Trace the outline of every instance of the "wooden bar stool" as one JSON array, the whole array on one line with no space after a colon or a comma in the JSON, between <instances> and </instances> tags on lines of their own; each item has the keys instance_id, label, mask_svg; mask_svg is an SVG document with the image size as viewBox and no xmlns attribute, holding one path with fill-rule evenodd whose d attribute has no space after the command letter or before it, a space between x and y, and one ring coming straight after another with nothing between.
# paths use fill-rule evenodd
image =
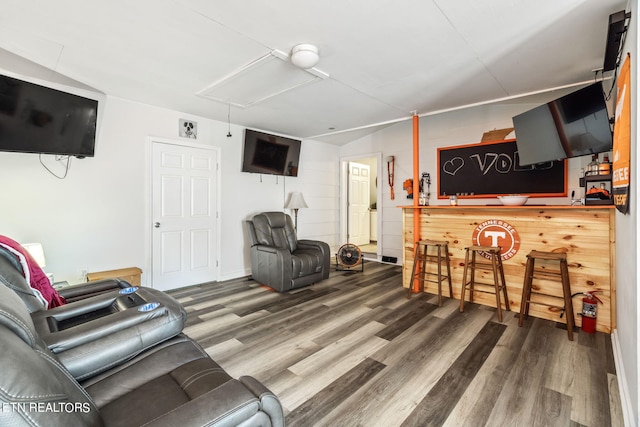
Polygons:
<instances>
[{"instance_id":1,"label":"wooden bar stool","mask_svg":"<svg viewBox=\"0 0 640 427\"><path fill-rule=\"evenodd\" d=\"M524 279L522 297L519 318L519 326L523 325L524 318L528 316L530 304L535 304L562 309L560 317L566 312L566 322L569 340L573 342L574 316L566 254L564 253L546 252L533 250L527 256L527 260ZM539 291L534 289L533 284L533 279L544 279L559 282L561 283L563 295L562 297ZM563 299L563 305L561 306L551 304L540 300L536 301L532 301L532 297L537 295L559 299ZM558 270L537 267L535 265L536 260L543 260L548 264L558 262Z\"/></svg>"},{"instance_id":2,"label":"wooden bar stool","mask_svg":"<svg viewBox=\"0 0 640 427\"><path fill-rule=\"evenodd\" d=\"M409 284L409 289L408 298L411 297L414 280L418 280L420 284L420 291L424 291L424 284L426 281L433 282L438 284L438 305L442 306L442 281L447 279L449 288L449 297L453 298L452 284L451 279L450 262L448 246L449 241L439 241L426 239L417 242L414 251L414 260L412 269L411 280ZM427 262L435 262L437 267L437 272L427 271ZM446 275L442 275L442 266L443 262L446 266ZM429 247L435 248L435 254L429 254ZM420 270L417 269L420 264Z\"/></svg>"},{"instance_id":3,"label":"wooden bar stool","mask_svg":"<svg viewBox=\"0 0 640 427\"><path fill-rule=\"evenodd\" d=\"M465 291L468 286L470 292L469 301L473 303L473 298L474 292L494 293L496 298L497 314L498 320L502 323L502 313L500 292L504 295L505 310L510 311L509 301L507 291L501 255L501 248L497 246L471 246L464 249L466 250L460 301L460 312L464 311ZM476 270L481 270L490 271L493 276L493 283L482 283L476 281ZM476 259L484 256L478 252L486 253L489 258L487 262L482 262ZM475 287L480 284L480 289Z\"/></svg>"}]
</instances>

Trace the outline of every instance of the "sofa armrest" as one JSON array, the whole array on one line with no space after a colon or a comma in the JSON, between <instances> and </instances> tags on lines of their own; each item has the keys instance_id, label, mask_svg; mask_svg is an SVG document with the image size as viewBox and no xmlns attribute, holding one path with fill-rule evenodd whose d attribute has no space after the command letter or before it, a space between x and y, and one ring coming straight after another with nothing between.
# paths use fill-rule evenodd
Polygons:
<instances>
[{"instance_id":1,"label":"sofa armrest","mask_svg":"<svg viewBox=\"0 0 640 427\"><path fill-rule=\"evenodd\" d=\"M318 249L322 252L323 260L323 270L322 268L323 275L323 279L328 279L329 275L331 254L329 245L325 242L316 240L302 239L297 241L298 246L299 248L310 247Z\"/></svg>"},{"instance_id":2,"label":"sofa armrest","mask_svg":"<svg viewBox=\"0 0 640 427\"><path fill-rule=\"evenodd\" d=\"M256 394L253 382L246 380L250 377L244 377L239 380L232 379L212 390L153 420L152 425L156 427L192 426L212 425L217 426L271 426L275 427L284 426L284 416L282 407L276 396L261 385L258 389L261 394ZM250 382L251 386L247 386L246 382Z\"/></svg>"},{"instance_id":3,"label":"sofa armrest","mask_svg":"<svg viewBox=\"0 0 640 427\"><path fill-rule=\"evenodd\" d=\"M258 244L253 246L251 250L252 275L254 280L271 287L281 292L291 289L292 264L291 257L291 253L286 249L267 246Z\"/></svg>"},{"instance_id":4,"label":"sofa armrest","mask_svg":"<svg viewBox=\"0 0 640 427\"><path fill-rule=\"evenodd\" d=\"M212 360L200 345L182 334L149 349L132 360L81 383L99 409L105 425L183 426L246 426L284 426L283 409L276 396L256 380L250 377L232 378L222 367Z\"/></svg>"},{"instance_id":5,"label":"sofa armrest","mask_svg":"<svg viewBox=\"0 0 640 427\"><path fill-rule=\"evenodd\" d=\"M325 242L316 240L303 239L297 241L298 247L305 246L315 248L321 250L323 254L330 258L330 249L329 245Z\"/></svg>"},{"instance_id":6,"label":"sofa armrest","mask_svg":"<svg viewBox=\"0 0 640 427\"><path fill-rule=\"evenodd\" d=\"M269 417L273 426L280 425L284 426L285 422L283 410L281 403L275 395L269 389L256 379L250 376L240 376L239 381L253 393L253 394L259 398L261 405L261 410L265 412Z\"/></svg>"},{"instance_id":7,"label":"sofa armrest","mask_svg":"<svg viewBox=\"0 0 640 427\"><path fill-rule=\"evenodd\" d=\"M121 279L104 279L68 286L57 290L58 292L68 303L93 296L102 294L114 290L130 287L133 285Z\"/></svg>"},{"instance_id":8,"label":"sofa armrest","mask_svg":"<svg viewBox=\"0 0 640 427\"><path fill-rule=\"evenodd\" d=\"M132 357L145 349L176 335L182 331L186 318L186 313L180 304L172 297L155 289L141 288L135 293L140 295L134 301L133 294L121 295L115 291L44 311L35 312L31 316L37 332L48 347L76 379L84 379ZM159 303L155 309L140 310L145 304L153 302ZM121 303L120 299L131 297L132 304Z\"/></svg>"}]
</instances>

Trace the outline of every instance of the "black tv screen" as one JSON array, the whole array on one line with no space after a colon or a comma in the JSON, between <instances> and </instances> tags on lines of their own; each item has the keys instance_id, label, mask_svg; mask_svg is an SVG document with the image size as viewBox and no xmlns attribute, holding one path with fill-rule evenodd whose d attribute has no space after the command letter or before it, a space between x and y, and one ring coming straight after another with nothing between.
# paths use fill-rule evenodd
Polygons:
<instances>
[{"instance_id":1,"label":"black tv screen","mask_svg":"<svg viewBox=\"0 0 640 427\"><path fill-rule=\"evenodd\" d=\"M300 155L301 141L284 137L246 129L244 137L244 149L243 156L242 171L246 172L290 176L297 176Z\"/></svg>"},{"instance_id":2,"label":"black tv screen","mask_svg":"<svg viewBox=\"0 0 640 427\"><path fill-rule=\"evenodd\" d=\"M516 137L517 148L521 166L541 163L561 159L606 152L612 150L612 134L608 112L601 82L597 82L574 92L513 117L513 121Z\"/></svg>"},{"instance_id":3,"label":"black tv screen","mask_svg":"<svg viewBox=\"0 0 640 427\"><path fill-rule=\"evenodd\" d=\"M97 120L98 101L7 76L0 75L0 151L65 155L71 155L79 157L94 156Z\"/></svg>"}]
</instances>

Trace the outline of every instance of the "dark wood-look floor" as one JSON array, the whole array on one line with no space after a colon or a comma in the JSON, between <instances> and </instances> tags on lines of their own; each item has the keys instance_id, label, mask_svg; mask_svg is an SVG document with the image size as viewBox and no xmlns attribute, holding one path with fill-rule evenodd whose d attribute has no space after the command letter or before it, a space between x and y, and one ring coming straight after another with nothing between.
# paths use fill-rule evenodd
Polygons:
<instances>
[{"instance_id":1,"label":"dark wood-look floor","mask_svg":"<svg viewBox=\"0 0 640 427\"><path fill-rule=\"evenodd\" d=\"M235 377L250 375L260 380L279 397L284 407L288 426L618 426L623 424L610 336L600 333L594 335L578 332L573 343L567 340L567 331L554 322L530 318L522 328L518 327L516 314L507 312L503 323L497 323L495 309L468 303L463 314L458 312L458 301L446 299L442 307L437 307L437 297L428 294L414 295L410 300L401 285L401 269L395 266L367 261L364 272L332 272L329 280L281 295L246 278L191 287L171 292L185 307L189 314L185 333L198 341L216 361Z\"/></svg>"}]
</instances>

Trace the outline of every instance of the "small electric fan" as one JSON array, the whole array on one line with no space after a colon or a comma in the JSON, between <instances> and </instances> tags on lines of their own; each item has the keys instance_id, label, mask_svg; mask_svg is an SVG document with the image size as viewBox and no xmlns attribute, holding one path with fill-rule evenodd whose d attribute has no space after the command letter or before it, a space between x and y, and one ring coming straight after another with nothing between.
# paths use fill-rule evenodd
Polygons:
<instances>
[{"instance_id":1,"label":"small electric fan","mask_svg":"<svg viewBox=\"0 0 640 427\"><path fill-rule=\"evenodd\" d=\"M350 243L348 243L341 246L336 254L336 271L348 271L361 264L361 271L365 270L364 269L363 255L359 247Z\"/></svg>"}]
</instances>

